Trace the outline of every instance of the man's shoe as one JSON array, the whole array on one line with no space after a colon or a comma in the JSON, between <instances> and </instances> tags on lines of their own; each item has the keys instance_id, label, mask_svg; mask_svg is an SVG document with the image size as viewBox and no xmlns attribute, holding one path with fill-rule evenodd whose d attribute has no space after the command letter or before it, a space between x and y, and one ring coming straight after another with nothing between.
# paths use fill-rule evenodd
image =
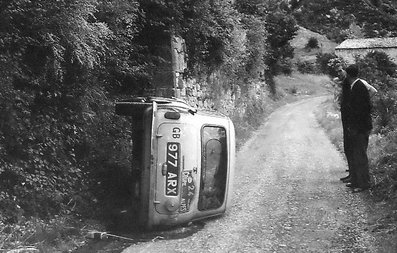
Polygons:
<instances>
[{"instance_id":1,"label":"man's shoe","mask_svg":"<svg viewBox=\"0 0 397 253\"><path fill-rule=\"evenodd\" d=\"M350 178L350 175L348 175L348 176L340 178L341 181L343 181Z\"/></svg>"},{"instance_id":2,"label":"man's shoe","mask_svg":"<svg viewBox=\"0 0 397 253\"><path fill-rule=\"evenodd\" d=\"M350 188L359 188L357 186L351 183L347 183L346 186Z\"/></svg>"},{"instance_id":3,"label":"man's shoe","mask_svg":"<svg viewBox=\"0 0 397 253\"><path fill-rule=\"evenodd\" d=\"M362 192L368 189L369 188L364 188L356 187L358 188L353 188L352 191L354 193Z\"/></svg>"},{"instance_id":4,"label":"man's shoe","mask_svg":"<svg viewBox=\"0 0 397 253\"><path fill-rule=\"evenodd\" d=\"M348 176L344 178L339 179L341 180L341 181L345 183L351 180L351 178L352 177Z\"/></svg>"},{"instance_id":5,"label":"man's shoe","mask_svg":"<svg viewBox=\"0 0 397 253\"><path fill-rule=\"evenodd\" d=\"M351 183L351 178L348 178L348 179L341 181L344 183Z\"/></svg>"}]
</instances>

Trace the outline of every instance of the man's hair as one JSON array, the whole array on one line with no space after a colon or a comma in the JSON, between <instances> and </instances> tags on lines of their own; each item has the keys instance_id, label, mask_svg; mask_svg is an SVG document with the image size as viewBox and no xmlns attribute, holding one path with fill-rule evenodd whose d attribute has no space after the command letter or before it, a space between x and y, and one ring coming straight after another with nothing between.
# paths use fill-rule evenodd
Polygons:
<instances>
[{"instance_id":1,"label":"man's hair","mask_svg":"<svg viewBox=\"0 0 397 253\"><path fill-rule=\"evenodd\" d=\"M359 73L357 65L353 64L353 65L348 66L345 71L346 71L347 75L349 75L349 76L354 78L358 77L358 71Z\"/></svg>"}]
</instances>

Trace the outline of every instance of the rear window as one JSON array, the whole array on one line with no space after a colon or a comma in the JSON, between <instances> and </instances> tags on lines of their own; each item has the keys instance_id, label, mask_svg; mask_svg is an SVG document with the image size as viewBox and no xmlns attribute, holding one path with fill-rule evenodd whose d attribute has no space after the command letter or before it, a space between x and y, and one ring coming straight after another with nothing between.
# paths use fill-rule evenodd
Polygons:
<instances>
[{"instance_id":1,"label":"rear window","mask_svg":"<svg viewBox=\"0 0 397 253\"><path fill-rule=\"evenodd\" d=\"M216 209L223 205L226 185L227 169L227 150L226 131L223 127L215 126L205 126L202 130L201 141L202 147L201 174L201 178L198 208L200 210Z\"/></svg>"}]
</instances>

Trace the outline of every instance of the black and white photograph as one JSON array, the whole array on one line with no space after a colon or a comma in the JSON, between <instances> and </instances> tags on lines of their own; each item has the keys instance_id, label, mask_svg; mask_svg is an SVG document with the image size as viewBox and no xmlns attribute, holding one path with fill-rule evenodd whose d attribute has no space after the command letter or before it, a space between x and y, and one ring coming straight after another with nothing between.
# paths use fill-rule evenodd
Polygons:
<instances>
[{"instance_id":1,"label":"black and white photograph","mask_svg":"<svg viewBox=\"0 0 397 253\"><path fill-rule=\"evenodd\" d=\"M0 253L335 253L397 253L397 1L392 0L5 0L0 0Z\"/></svg>"}]
</instances>

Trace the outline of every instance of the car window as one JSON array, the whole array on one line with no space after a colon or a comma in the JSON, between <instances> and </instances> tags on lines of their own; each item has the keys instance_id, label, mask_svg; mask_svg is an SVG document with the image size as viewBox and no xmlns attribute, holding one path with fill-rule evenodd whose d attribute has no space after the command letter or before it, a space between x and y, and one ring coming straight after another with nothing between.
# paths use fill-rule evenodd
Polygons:
<instances>
[{"instance_id":1,"label":"car window","mask_svg":"<svg viewBox=\"0 0 397 253\"><path fill-rule=\"evenodd\" d=\"M198 209L201 210L216 209L223 205L225 193L227 170L227 158L226 131L223 127L213 126L205 126L202 130L201 142L202 148L201 173L201 177L199 198Z\"/></svg>"}]
</instances>

